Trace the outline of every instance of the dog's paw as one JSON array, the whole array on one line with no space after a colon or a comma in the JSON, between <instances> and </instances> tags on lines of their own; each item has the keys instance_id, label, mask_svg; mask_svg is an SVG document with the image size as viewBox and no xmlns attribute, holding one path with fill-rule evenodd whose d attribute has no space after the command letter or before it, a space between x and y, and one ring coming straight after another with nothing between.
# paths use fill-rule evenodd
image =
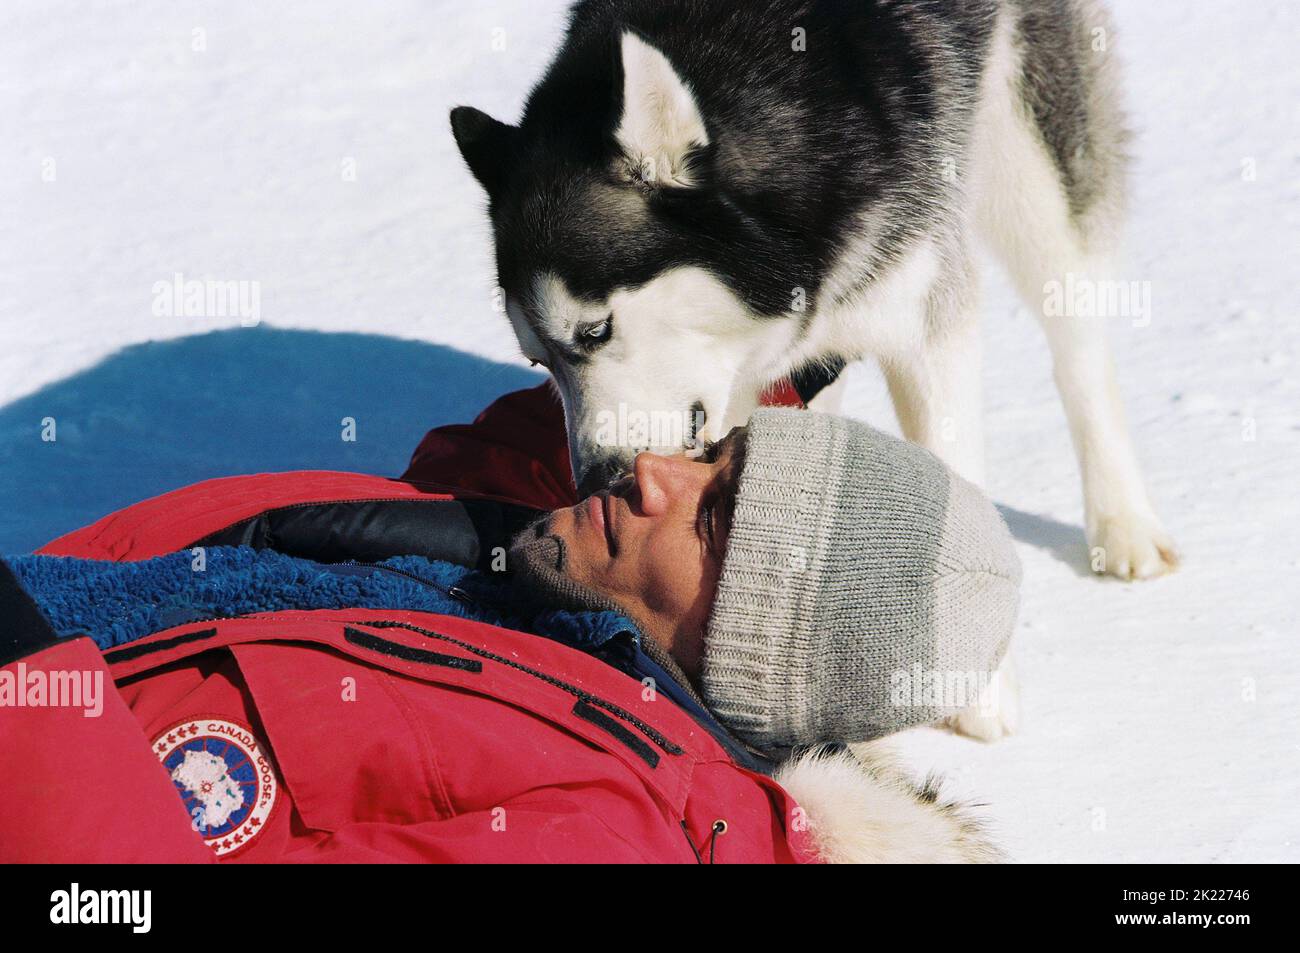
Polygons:
<instances>
[{"instance_id":1,"label":"dog's paw","mask_svg":"<svg viewBox=\"0 0 1300 953\"><path fill-rule=\"evenodd\" d=\"M1010 660L1006 659L995 676L990 692L983 697L978 705L963 710L944 721L944 726L955 734L982 742L996 742L1017 732L1020 720L1020 695L1015 670Z\"/></svg>"},{"instance_id":2,"label":"dog's paw","mask_svg":"<svg viewBox=\"0 0 1300 953\"><path fill-rule=\"evenodd\" d=\"M1089 535L1090 565L1095 573L1111 575L1126 580L1143 580L1157 577L1177 569L1179 559L1173 542L1155 517L1131 513L1119 516L1099 518Z\"/></svg>"}]
</instances>

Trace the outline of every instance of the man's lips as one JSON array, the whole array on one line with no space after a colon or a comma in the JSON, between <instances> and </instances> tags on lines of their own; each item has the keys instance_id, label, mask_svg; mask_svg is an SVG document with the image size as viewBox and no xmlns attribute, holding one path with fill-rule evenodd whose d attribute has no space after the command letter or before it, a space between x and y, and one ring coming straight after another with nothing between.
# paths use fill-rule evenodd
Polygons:
<instances>
[{"instance_id":1,"label":"man's lips","mask_svg":"<svg viewBox=\"0 0 1300 953\"><path fill-rule=\"evenodd\" d=\"M607 490L589 497L585 504L585 511L592 525L604 535L609 554L613 557L617 553L612 526L612 508L609 502L610 497Z\"/></svg>"}]
</instances>

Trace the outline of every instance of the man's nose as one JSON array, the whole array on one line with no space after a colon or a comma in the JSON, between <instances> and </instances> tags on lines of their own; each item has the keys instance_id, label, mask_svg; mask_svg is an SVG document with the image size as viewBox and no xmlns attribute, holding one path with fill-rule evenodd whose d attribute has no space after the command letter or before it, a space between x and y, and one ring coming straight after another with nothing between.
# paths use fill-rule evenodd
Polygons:
<instances>
[{"instance_id":1,"label":"man's nose","mask_svg":"<svg viewBox=\"0 0 1300 953\"><path fill-rule=\"evenodd\" d=\"M686 490L691 482L691 462L682 455L667 457L644 451L636 457L633 464L633 474L641 499L642 508L646 515L657 516L667 511L672 500Z\"/></svg>"}]
</instances>

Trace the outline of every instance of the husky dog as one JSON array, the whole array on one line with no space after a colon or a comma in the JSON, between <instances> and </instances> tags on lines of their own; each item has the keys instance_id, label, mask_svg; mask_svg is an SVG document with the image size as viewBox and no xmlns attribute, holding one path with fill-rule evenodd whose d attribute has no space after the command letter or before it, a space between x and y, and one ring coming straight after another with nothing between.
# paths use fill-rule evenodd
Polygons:
<instances>
[{"instance_id":1,"label":"husky dog","mask_svg":"<svg viewBox=\"0 0 1300 953\"><path fill-rule=\"evenodd\" d=\"M695 436L714 441L745 420L773 381L869 356L880 362L904 433L976 483L983 481L976 235L1004 262L1028 306L1041 317L1082 472L1088 537L1105 570L1123 578L1150 578L1174 567L1174 550L1149 501L1125 423L1100 313L1056 317L1049 288L1105 280L1123 213L1126 145L1109 17L1094 0L583 0L574 7L563 46L514 127L467 106L452 110L452 130L465 161L487 192L505 307L525 356L550 370L564 403L576 480L585 492L624 470L638 449L677 450ZM606 423L622 410L694 412L702 427L671 444L610 440Z\"/></svg>"}]
</instances>

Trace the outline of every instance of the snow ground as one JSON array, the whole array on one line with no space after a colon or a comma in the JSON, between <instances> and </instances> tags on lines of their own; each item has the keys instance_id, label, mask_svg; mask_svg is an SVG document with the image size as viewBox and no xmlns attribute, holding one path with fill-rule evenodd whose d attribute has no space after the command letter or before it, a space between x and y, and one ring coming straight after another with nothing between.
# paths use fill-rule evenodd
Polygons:
<instances>
[{"instance_id":1,"label":"snow ground","mask_svg":"<svg viewBox=\"0 0 1300 953\"><path fill-rule=\"evenodd\" d=\"M495 394L534 380L490 302L491 260L481 195L456 156L446 110L464 101L509 119L552 54L564 6L532 0L283 4L10 2L0 7L0 553L26 550L132 500L208 476L269 469L332 467L395 473L429 425L464 418ZM1028 579L1016 647L1026 711L1019 735L990 747L923 730L900 740L911 763L947 774L950 791L982 801L1011 856L1022 861L1275 861L1300 859L1300 662L1296 647L1300 544L1297 301L1300 297L1300 71L1293 62L1300 7L1286 0L1114 0L1138 141L1127 277L1151 282L1155 312L1149 327L1115 324L1115 344L1134 431L1157 504L1182 547L1185 567L1171 578L1133 586L1087 576L1077 475L1042 338L998 274L989 272L986 309L989 488L1016 532ZM152 286L174 274L260 282L263 327L241 328L237 320L153 316ZM874 368L851 369L845 411L893 428L892 412ZM358 443L339 441L341 417L357 419ZM40 440L43 418L56 419L58 441ZM494 29L505 29L506 50L493 51Z\"/></svg>"}]
</instances>

